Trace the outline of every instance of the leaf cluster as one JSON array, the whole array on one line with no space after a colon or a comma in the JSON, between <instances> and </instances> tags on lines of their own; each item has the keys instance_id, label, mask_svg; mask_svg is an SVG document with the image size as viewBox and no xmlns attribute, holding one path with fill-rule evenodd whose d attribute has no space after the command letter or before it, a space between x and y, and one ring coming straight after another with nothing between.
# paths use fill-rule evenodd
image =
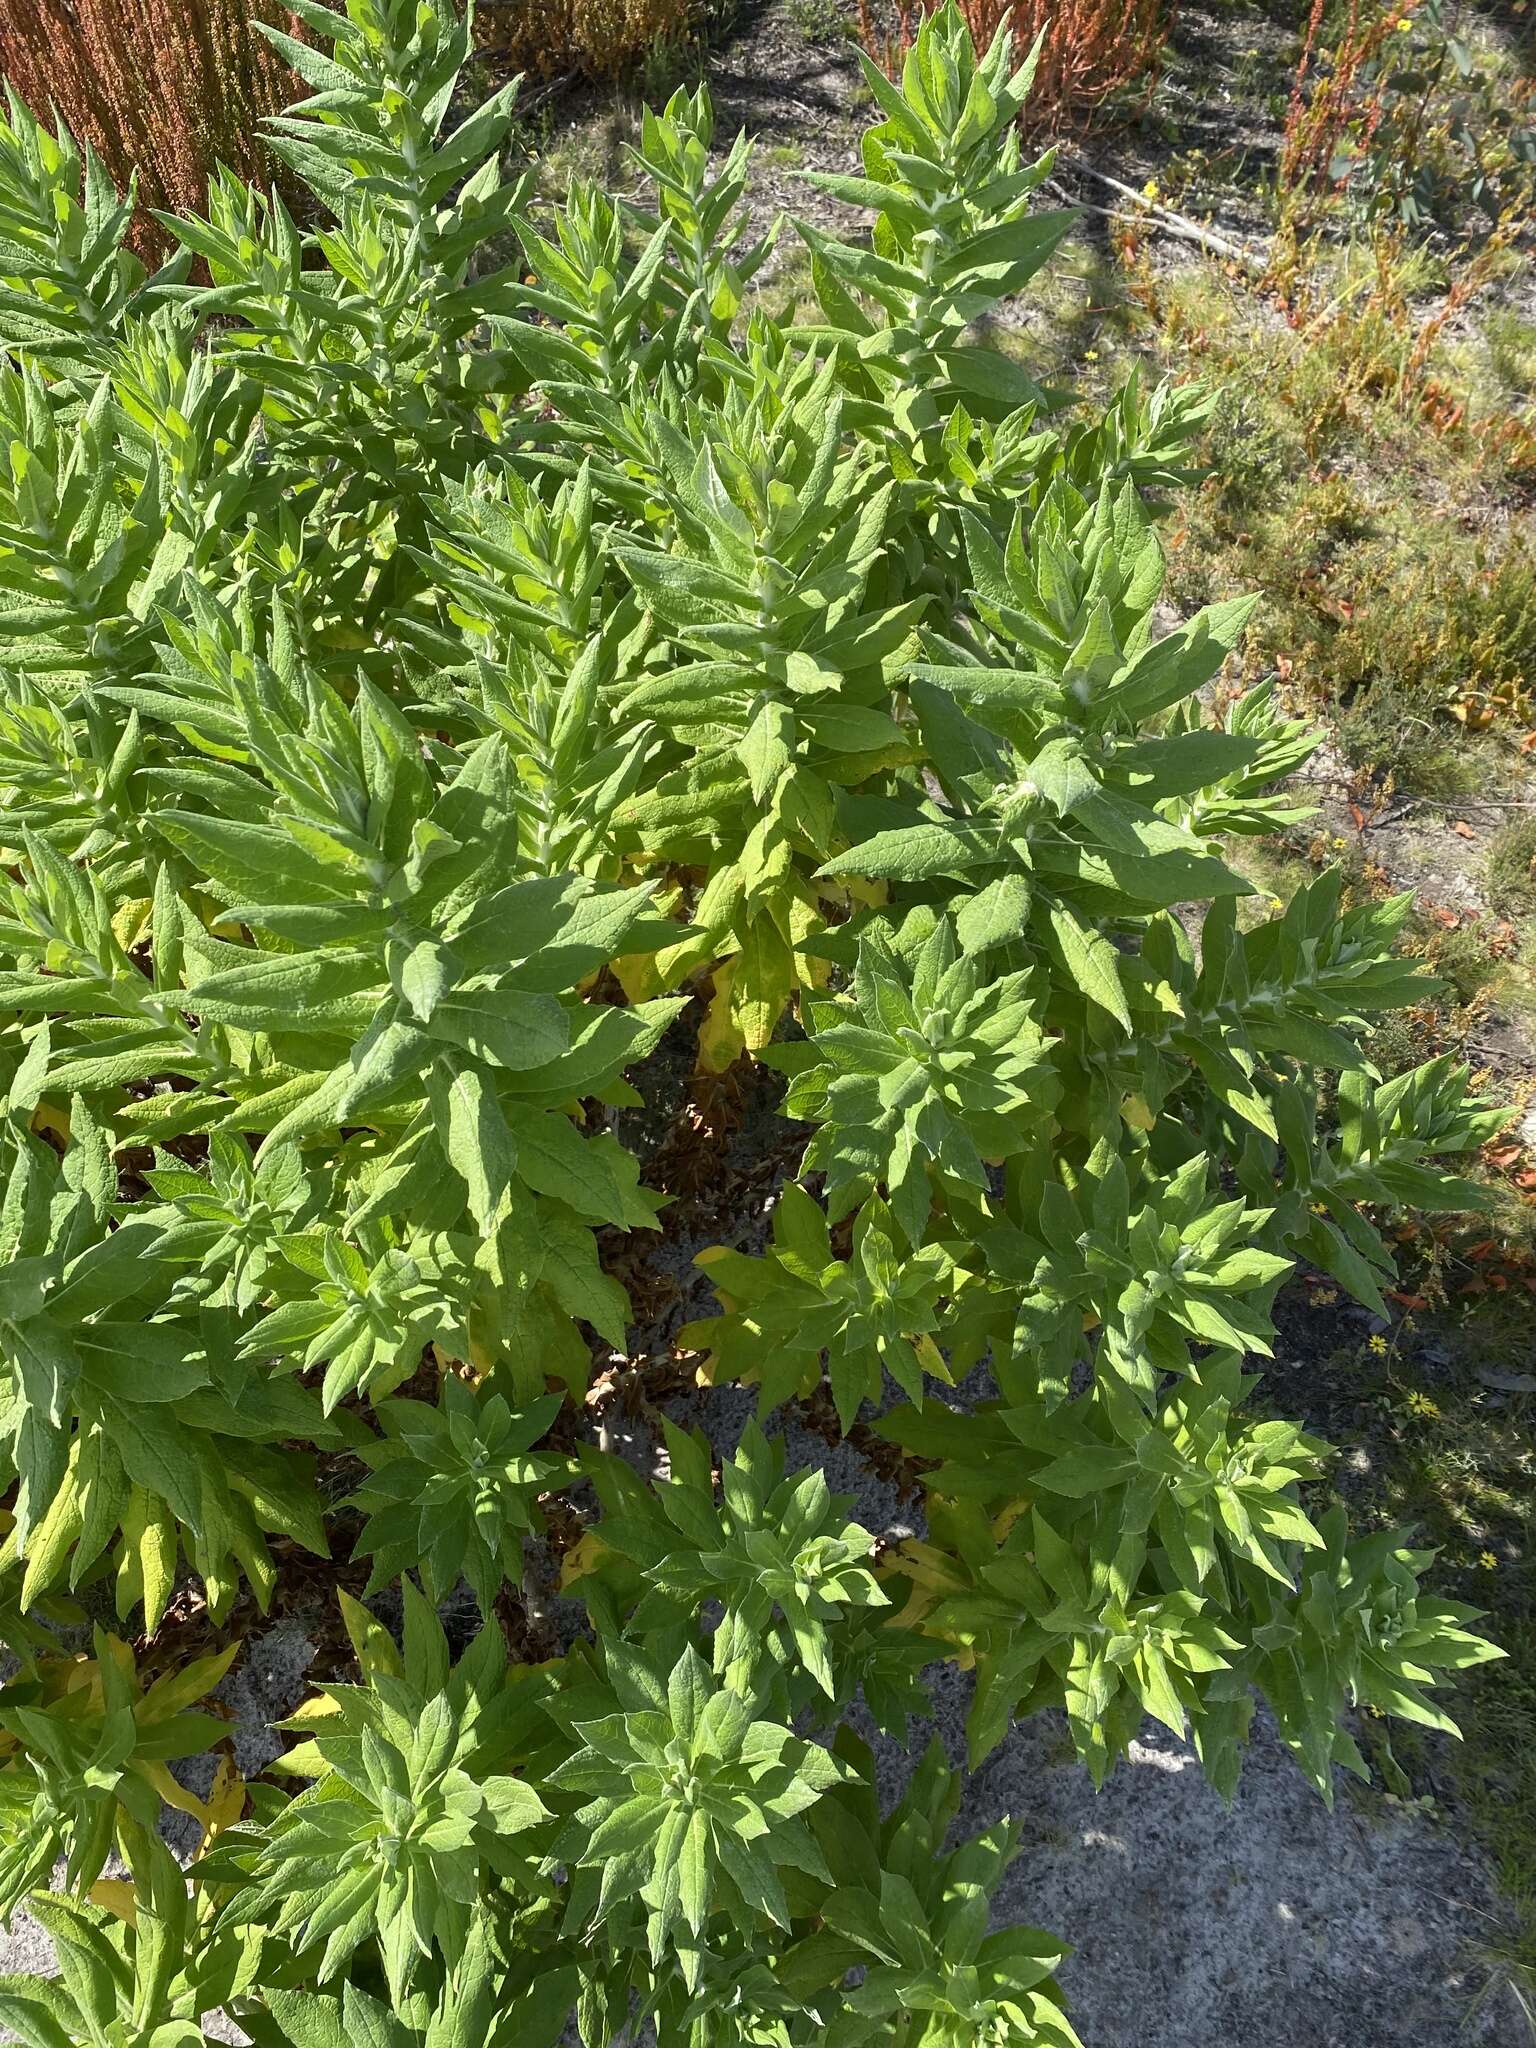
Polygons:
<instances>
[{"instance_id":1,"label":"leaf cluster","mask_svg":"<svg viewBox=\"0 0 1536 2048\"><path fill-rule=\"evenodd\" d=\"M309 42L272 32L308 94L272 126L307 208L222 172L152 278L122 247L130 211L89 156L13 99L0 138L0 673L0 1619L22 1668L0 1691L0 1911L41 1887L64 1976L0 1984L0 2022L27 2042L195 2043L221 2006L263 2047L466 2048L615 2043L648 2024L665 2048L1071 2046L1048 1936L989 1924L1015 1833L950 1843L959 1781L932 1751L888 1818L844 1717L857 1699L903 1742L940 1657L973 1672L973 1759L1027 1712L1059 1708L1099 1780L1149 1712L1192 1740L1227 1794L1260 1697L1319 1791L1356 1766L1351 1704L1441 1727L1440 1680L1497 1652L1421 1583L1432 1561L1400 1530L1355 1538L1323 1498L1328 1448L1246 1407L1280 1284L1304 1258L1379 1311L1390 1209L1467 1207L1477 1191L1444 1163L1498 1127L1449 1060L1384 1081L1367 1052L1375 1024L1426 987L1393 947L1406 902L1347 904L1333 874L1256 920L1228 843L1301 815L1286 781L1313 743L1266 688L1209 708L1251 607L1224 603L1162 632L1157 493L1185 479L1206 396L1133 383L1096 416L975 336L1067 233L1016 139L1033 60L977 48L952 4L926 17L898 84L876 72L861 175L816 180L864 220L841 237L804 223L818 317L778 324L748 294L772 243L748 230L749 143L718 150L703 88L645 117L628 199L577 181L552 208L503 167L514 88L458 117L472 23L446 0L294 0ZM770 1412L827 1384L842 1430L875 1427L924 1462L925 1535L889 1544L755 1422L727 1457L670 1423L658 1481L577 1442L592 1369L630 1348L620 1240L668 1221L617 1131L692 1004L705 1071L760 1055L813 1133L763 1249L706 1251L721 1310L683 1330L706 1384L741 1378ZM105 1603L152 1642L180 1593L223 1627L244 1587L265 1607L295 1546L330 1557L347 1534L403 1629L344 1602L358 1673L300 1710L283 1785L219 1776L203 1800L170 1771L223 1733L200 1705L234 1651L141 1681L120 1640L69 1659L48 1630ZM565 1585L584 1605L547 1664L510 1663L499 1618L538 1593L528 1540L576 1518ZM166 1800L203 1830L186 1872L155 1841ZM455 1659L440 1615L465 1581L480 1625Z\"/></svg>"}]
</instances>

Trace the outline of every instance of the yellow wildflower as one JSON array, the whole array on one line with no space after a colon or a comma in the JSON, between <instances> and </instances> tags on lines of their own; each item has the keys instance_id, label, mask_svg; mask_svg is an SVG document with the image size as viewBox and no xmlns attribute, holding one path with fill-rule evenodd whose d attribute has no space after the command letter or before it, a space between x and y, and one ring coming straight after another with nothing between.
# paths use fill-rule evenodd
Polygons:
<instances>
[{"instance_id":1,"label":"yellow wildflower","mask_svg":"<svg viewBox=\"0 0 1536 2048\"><path fill-rule=\"evenodd\" d=\"M1377 1356L1385 1356L1389 1348L1387 1342L1384 1337L1378 1334L1374 1334L1368 1338L1368 1349Z\"/></svg>"},{"instance_id":2,"label":"yellow wildflower","mask_svg":"<svg viewBox=\"0 0 1536 2048\"><path fill-rule=\"evenodd\" d=\"M1497 1568L1499 1560L1492 1551L1485 1549L1479 1555L1477 1561L1480 1568L1491 1571Z\"/></svg>"}]
</instances>

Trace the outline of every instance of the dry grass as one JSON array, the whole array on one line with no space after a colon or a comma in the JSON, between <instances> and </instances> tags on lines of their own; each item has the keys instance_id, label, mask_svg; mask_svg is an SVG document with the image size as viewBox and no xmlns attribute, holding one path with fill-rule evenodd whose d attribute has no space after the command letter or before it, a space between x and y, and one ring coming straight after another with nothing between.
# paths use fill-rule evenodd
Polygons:
<instances>
[{"instance_id":1,"label":"dry grass","mask_svg":"<svg viewBox=\"0 0 1536 2048\"><path fill-rule=\"evenodd\" d=\"M615 81L652 53L682 40L698 11L693 0L536 0L517 0L515 4L478 17L482 43L504 57L512 69L543 78L575 74L597 81Z\"/></svg>"}]
</instances>

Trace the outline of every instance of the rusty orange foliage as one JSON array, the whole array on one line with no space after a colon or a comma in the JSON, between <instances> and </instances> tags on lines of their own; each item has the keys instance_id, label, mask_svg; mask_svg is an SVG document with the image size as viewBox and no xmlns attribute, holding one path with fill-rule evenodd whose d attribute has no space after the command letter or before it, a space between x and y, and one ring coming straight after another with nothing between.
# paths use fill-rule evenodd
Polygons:
<instances>
[{"instance_id":1,"label":"rusty orange foliage","mask_svg":"<svg viewBox=\"0 0 1536 2048\"><path fill-rule=\"evenodd\" d=\"M1082 123L1113 96L1133 86L1148 97L1155 86L1161 54L1174 19L1174 0L958 0L978 50L985 51L1000 28L1011 29L1018 49L1027 50L1043 29L1046 36L1023 121L1028 129L1045 138ZM882 12L880 0L860 0L860 33L867 52L893 77L898 71L925 15L935 11L939 0L893 0L890 12Z\"/></svg>"},{"instance_id":2,"label":"rusty orange foliage","mask_svg":"<svg viewBox=\"0 0 1536 2048\"><path fill-rule=\"evenodd\" d=\"M613 81L654 51L681 40L699 11L695 0L544 0L544 4L519 6L481 15L476 24L481 46L494 49L514 69L541 78L576 75L599 81Z\"/></svg>"},{"instance_id":3,"label":"rusty orange foliage","mask_svg":"<svg viewBox=\"0 0 1536 2048\"><path fill-rule=\"evenodd\" d=\"M259 139L259 119L300 95L293 73L252 25L255 14L292 31L296 25L279 0L46 0L0 0L0 72L40 115L56 106L77 138L89 144L122 190L136 174L140 209L133 237L142 254L154 255L164 243L148 209L175 211L202 206L209 172L220 161L249 179L268 180L274 168Z\"/></svg>"}]
</instances>

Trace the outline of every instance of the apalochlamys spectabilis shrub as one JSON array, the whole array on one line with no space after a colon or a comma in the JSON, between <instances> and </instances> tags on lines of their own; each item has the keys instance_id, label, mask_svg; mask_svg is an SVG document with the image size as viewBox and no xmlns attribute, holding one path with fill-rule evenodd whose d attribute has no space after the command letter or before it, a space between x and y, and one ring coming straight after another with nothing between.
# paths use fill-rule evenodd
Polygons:
<instances>
[{"instance_id":1,"label":"apalochlamys spectabilis shrub","mask_svg":"<svg viewBox=\"0 0 1536 2048\"><path fill-rule=\"evenodd\" d=\"M1423 986L1391 948L1402 905L1344 906L1334 877L1256 921L1226 842L1289 821L1308 738L1259 690L1213 724L1201 696L1244 630L1242 602L1155 633L1163 561L1148 497L1180 482L1205 400L1132 384L1095 417L980 338L979 317L1024 286L1069 229L1015 139L1027 77L945 8L924 27L899 88L880 78L860 176L821 180L872 228L805 229L819 317L786 325L751 293L774 238L747 232L748 144L715 155L708 95L681 93L641 131L633 198L578 181L553 208L501 168L513 94L460 114L471 26L431 0L300 8L320 47L284 46L311 93L274 131L307 205L220 177L203 212L167 223L188 255L152 280L121 248L126 216L34 126L0 161L0 210L27 251L0 292L0 1186L0 1629L25 1662L0 1694L0 1897L12 1907L66 1854L70 1894L40 1908L89 1960L64 1987L0 1985L0 2023L29 2040L128 2038L183 2048L222 2006L258 2041L554 2045L573 2014L589 2048L652 2022L666 2045L1068 2043L1048 1936L988 1926L1015 1832L948 1843L958 1781L934 1755L884 1819L850 1707L908 1743L941 1657L973 1674L972 1754L1046 1707L1101 1778L1148 1711L1188 1734L1227 1791L1259 1697L1320 1789L1351 1763L1350 1703L1443 1726L1438 1679L1489 1654L1399 1531L1352 1536L1326 1501L1327 1447L1249 1404L1282 1278L1303 1257L1376 1306L1384 1207L1465 1205L1474 1191L1434 1164L1492 1127L1447 1062L1384 1080L1362 1050L1371 1024ZM618 1132L693 1017L704 1067L771 1059L814 1136L761 1254L708 1253L721 1311L678 1334L700 1377L754 1384L769 1426L716 1446L665 1418L659 1483L592 1443L585 1397L643 1385L625 1236L672 1226ZM358 1590L398 1602L403 1641L344 1599L353 1663L296 1716L284 1779L242 1785L227 1760L204 1798L168 1773L211 1724L184 1718L219 1670L179 1646L234 1625L334 1556ZM805 1395L881 1468L904 1446L927 1462L924 1540L883 1543L815 1469L789 1469L771 1412ZM111 1605L164 1667L148 1686L112 1636L75 1660L47 1640L86 1601ZM181 1803L204 1850L185 1880L152 1846L157 1799ZM581 1616L545 1612L552 1541ZM951 1389L986 1359L997 1399L963 1404Z\"/></svg>"}]
</instances>

